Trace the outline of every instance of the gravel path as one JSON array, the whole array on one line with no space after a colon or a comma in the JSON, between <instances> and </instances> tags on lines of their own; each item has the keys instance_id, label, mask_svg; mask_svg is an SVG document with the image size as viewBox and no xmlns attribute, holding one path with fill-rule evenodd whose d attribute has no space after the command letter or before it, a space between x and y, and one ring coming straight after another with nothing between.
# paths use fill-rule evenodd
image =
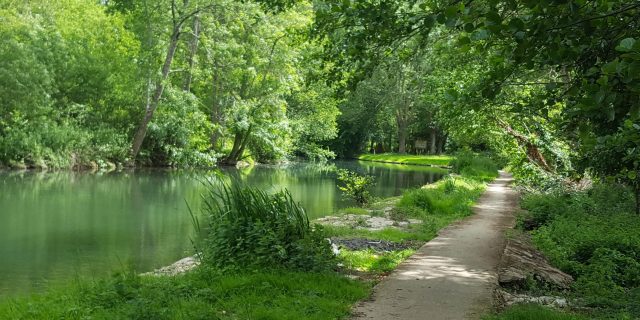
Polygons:
<instances>
[{"instance_id":1,"label":"gravel path","mask_svg":"<svg viewBox=\"0 0 640 320\"><path fill-rule=\"evenodd\" d=\"M410 258L403 263L388 277L376 286L372 298L356 306L353 311L354 319L378 319L383 320L400 319L404 320L419 319L423 320L454 319L477 319L491 307L492 288L497 284L497 269L504 246L504 230L513 224L513 213L517 207L517 194L508 185L513 181L510 175L500 171L500 177L491 183L474 208L474 215L441 231L440 235L426 244Z\"/></svg>"}]
</instances>

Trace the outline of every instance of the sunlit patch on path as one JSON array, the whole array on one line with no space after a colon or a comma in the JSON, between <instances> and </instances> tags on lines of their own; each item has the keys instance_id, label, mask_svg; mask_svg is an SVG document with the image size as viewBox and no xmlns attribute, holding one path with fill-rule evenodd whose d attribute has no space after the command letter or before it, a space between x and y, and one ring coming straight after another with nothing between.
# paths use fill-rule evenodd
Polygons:
<instances>
[{"instance_id":1,"label":"sunlit patch on path","mask_svg":"<svg viewBox=\"0 0 640 320\"><path fill-rule=\"evenodd\" d=\"M441 319L476 319L491 306L492 290L497 281L496 273L504 243L504 229L513 224L513 213L517 204L517 196L509 186L512 178L502 171L499 178L489 185L485 193L474 208L474 215L442 231L440 235L425 245L376 287L370 300L362 302L354 308L354 319L425 319L434 320Z\"/></svg>"}]
</instances>

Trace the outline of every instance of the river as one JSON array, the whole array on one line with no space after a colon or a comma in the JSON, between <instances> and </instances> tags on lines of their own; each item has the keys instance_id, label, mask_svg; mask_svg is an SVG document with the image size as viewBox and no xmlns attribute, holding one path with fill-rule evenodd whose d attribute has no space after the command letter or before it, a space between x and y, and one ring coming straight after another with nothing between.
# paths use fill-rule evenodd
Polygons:
<instances>
[{"instance_id":1,"label":"river","mask_svg":"<svg viewBox=\"0 0 640 320\"><path fill-rule=\"evenodd\" d=\"M53 285L81 277L100 277L125 268L132 268L141 272L169 264L191 252L190 238L195 235L186 203L198 212L203 187L200 180L213 174L209 170L182 170L138 169L140 170L104 173L70 172L0 171L0 297L41 291L49 284ZM433 168L350 161L325 164L292 164L284 166L256 166L243 169L228 168L220 169L224 176L248 185L272 191L287 188L306 210L312 219L330 214L337 209L354 205L348 200L343 198L336 186L335 168L345 168L374 176L377 182L371 193L377 197L397 196L405 189L431 183L441 178L446 171Z\"/></svg>"}]
</instances>

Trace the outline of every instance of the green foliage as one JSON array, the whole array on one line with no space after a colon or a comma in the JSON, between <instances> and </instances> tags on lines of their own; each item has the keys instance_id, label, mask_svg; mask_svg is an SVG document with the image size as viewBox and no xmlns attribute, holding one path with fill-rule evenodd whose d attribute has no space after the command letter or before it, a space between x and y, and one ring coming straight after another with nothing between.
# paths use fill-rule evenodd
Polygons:
<instances>
[{"instance_id":1,"label":"green foliage","mask_svg":"<svg viewBox=\"0 0 640 320\"><path fill-rule=\"evenodd\" d=\"M369 203L371 199L369 189L373 186L375 182L373 177L364 175L360 175L354 172L345 169L337 170L338 181L341 185L338 186L340 190L344 192L345 195L354 200L355 200L358 205L363 206Z\"/></svg>"},{"instance_id":2,"label":"green foliage","mask_svg":"<svg viewBox=\"0 0 640 320\"><path fill-rule=\"evenodd\" d=\"M43 167L66 168L74 166L91 166L108 161L124 162L127 147L127 132L132 110L128 109L136 86L132 84L133 76L127 69L126 63L132 59L138 47L131 33L125 29L123 19L119 16L108 16L102 7L94 3L68 0L61 4L38 1L21 4L15 3L0 12L3 23L0 29L0 37L5 45L0 48L0 99L4 102L0 115L0 163L19 163L28 167Z\"/></svg>"},{"instance_id":3,"label":"green foliage","mask_svg":"<svg viewBox=\"0 0 640 320\"><path fill-rule=\"evenodd\" d=\"M216 156L210 151L209 140L211 133L211 125L206 114L199 110L196 98L191 94L168 88L165 98L156 115L156 119L150 123L142 152L139 157L142 163L158 166L165 165L179 167L210 167L216 165Z\"/></svg>"},{"instance_id":4,"label":"green foliage","mask_svg":"<svg viewBox=\"0 0 640 320\"><path fill-rule=\"evenodd\" d=\"M634 199L631 191L618 185L595 185L591 190L571 193L556 192L547 194L527 195L523 201L523 207L530 211L532 224L524 225L534 229L532 233L534 242L547 256L553 264L574 276L576 280L574 287L576 295L589 306L603 308L603 312L631 314L633 318L638 316L633 300L640 287L640 265L638 257L640 250L640 217L634 214Z\"/></svg>"},{"instance_id":5,"label":"green foliage","mask_svg":"<svg viewBox=\"0 0 640 320\"><path fill-rule=\"evenodd\" d=\"M14 319L58 319L63 318L80 319L84 318L99 319L274 319L335 319L348 315L351 305L368 294L368 286L345 278L335 273L305 273L282 271L276 273L258 272L221 276L215 271L203 268L187 274L171 277L140 276L133 273L120 274L105 280L80 280L72 286L51 291L45 294L0 302L0 317Z\"/></svg>"},{"instance_id":6,"label":"green foliage","mask_svg":"<svg viewBox=\"0 0 640 320\"><path fill-rule=\"evenodd\" d=\"M373 250L363 250L357 251L341 250L339 257L345 268L358 271L379 274L387 273L395 269L399 264L410 256L415 252L414 248L402 250L385 252L377 252Z\"/></svg>"},{"instance_id":7,"label":"green foliage","mask_svg":"<svg viewBox=\"0 0 640 320\"><path fill-rule=\"evenodd\" d=\"M416 155L398 154L387 153L383 154L366 154L358 156L358 159L362 160L371 161L384 162L405 164L410 165L425 165L444 166L448 166L452 162L454 158L450 156L442 155Z\"/></svg>"},{"instance_id":8,"label":"green foliage","mask_svg":"<svg viewBox=\"0 0 640 320\"><path fill-rule=\"evenodd\" d=\"M224 183L219 186L210 182L208 191L204 197L204 210L208 217L209 225L202 244L203 263L220 270L261 269L280 268L298 270L326 270L334 267L334 258L321 226L310 226L307 216L302 207L294 201L288 191L269 194L258 189L238 186L230 186Z\"/></svg>"},{"instance_id":9,"label":"green foliage","mask_svg":"<svg viewBox=\"0 0 640 320\"><path fill-rule=\"evenodd\" d=\"M466 150L457 153L451 163L452 169L453 171L462 175L483 181L488 182L492 180L498 176L498 169L495 163L490 159L486 157L477 155L470 151Z\"/></svg>"},{"instance_id":10,"label":"green foliage","mask_svg":"<svg viewBox=\"0 0 640 320\"><path fill-rule=\"evenodd\" d=\"M551 309L537 305L531 304L520 304L508 308L503 312L497 315L486 316L481 319L486 320L537 320L541 319L556 320L585 320L589 318Z\"/></svg>"},{"instance_id":11,"label":"green foliage","mask_svg":"<svg viewBox=\"0 0 640 320\"><path fill-rule=\"evenodd\" d=\"M432 215L440 215L458 217L463 217L471 214L471 204L484 192L484 185L476 181L464 178L459 178L450 183L446 180L439 182L434 186L410 190L405 192L395 208L396 214L411 217L423 218Z\"/></svg>"}]
</instances>

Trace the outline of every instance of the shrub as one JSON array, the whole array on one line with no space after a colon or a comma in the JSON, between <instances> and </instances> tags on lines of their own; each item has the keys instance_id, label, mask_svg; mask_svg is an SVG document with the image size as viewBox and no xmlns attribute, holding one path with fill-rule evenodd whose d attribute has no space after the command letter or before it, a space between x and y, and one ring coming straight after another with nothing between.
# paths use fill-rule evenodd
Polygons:
<instances>
[{"instance_id":1,"label":"shrub","mask_svg":"<svg viewBox=\"0 0 640 320\"><path fill-rule=\"evenodd\" d=\"M483 156L477 155L470 151L465 150L457 153L455 157L451 162L453 172L475 179L482 181L490 181L498 176L498 166L490 159Z\"/></svg>"},{"instance_id":2,"label":"shrub","mask_svg":"<svg viewBox=\"0 0 640 320\"><path fill-rule=\"evenodd\" d=\"M402 195L402 197L398 203L398 207L402 207L404 208L411 207L415 207L427 212L431 212L433 208L433 194L436 193L432 190L420 188L407 191Z\"/></svg>"},{"instance_id":3,"label":"shrub","mask_svg":"<svg viewBox=\"0 0 640 320\"><path fill-rule=\"evenodd\" d=\"M452 193L456 188L456 182L454 177L448 176L449 177L445 178L443 183L444 185L444 192L447 193Z\"/></svg>"},{"instance_id":4,"label":"shrub","mask_svg":"<svg viewBox=\"0 0 640 320\"><path fill-rule=\"evenodd\" d=\"M222 270L270 268L282 268L296 270L324 270L333 266L334 259L329 243L325 239L324 232L320 226L312 227L303 208L293 200L289 192L285 190L272 195L255 188L233 186L223 183L219 186L209 182L209 190L204 197L204 207L209 219L209 226L203 244L202 252L204 264Z\"/></svg>"},{"instance_id":5,"label":"shrub","mask_svg":"<svg viewBox=\"0 0 640 320\"><path fill-rule=\"evenodd\" d=\"M373 186L375 182L373 177L364 175L360 175L354 172L344 169L342 169L337 171L339 185L339 189L345 193L345 195L356 201L358 205L363 206L369 203L371 199L369 189Z\"/></svg>"},{"instance_id":6,"label":"shrub","mask_svg":"<svg viewBox=\"0 0 640 320\"><path fill-rule=\"evenodd\" d=\"M555 192L544 194L530 194L523 199L522 206L529 210L529 219L535 222L532 237L534 242L555 266L572 275L576 280L574 287L576 294L589 306L602 308L608 312L633 312L633 292L640 292L640 217L634 214L634 201L631 191L619 185L596 184L591 190L571 193Z\"/></svg>"}]
</instances>

